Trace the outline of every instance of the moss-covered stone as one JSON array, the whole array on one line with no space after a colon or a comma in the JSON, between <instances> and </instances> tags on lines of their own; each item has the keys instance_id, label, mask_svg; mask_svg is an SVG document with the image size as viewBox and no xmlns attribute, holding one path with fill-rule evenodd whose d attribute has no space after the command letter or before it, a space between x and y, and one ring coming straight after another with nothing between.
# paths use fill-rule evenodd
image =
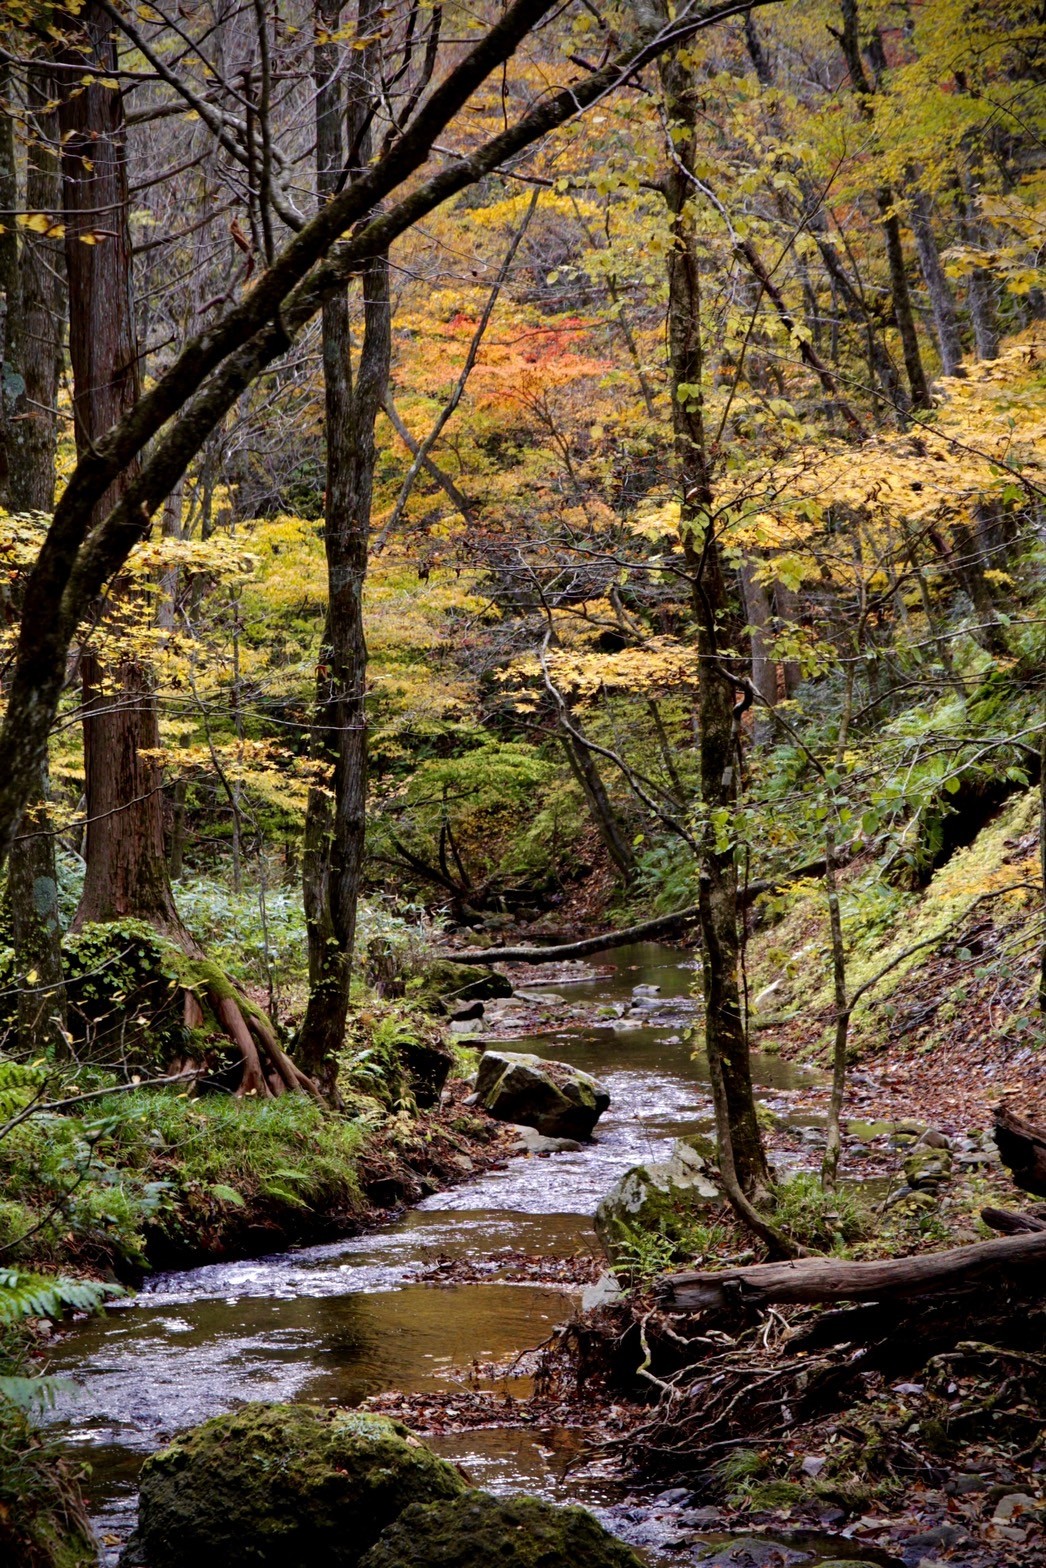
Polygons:
<instances>
[{"instance_id":1,"label":"moss-covered stone","mask_svg":"<svg viewBox=\"0 0 1046 1568\"><path fill-rule=\"evenodd\" d=\"M914 1190L934 1192L949 1179L952 1171L952 1157L949 1151L943 1148L919 1146L907 1155L903 1163L904 1174L908 1183Z\"/></svg>"},{"instance_id":2,"label":"moss-covered stone","mask_svg":"<svg viewBox=\"0 0 1046 1568\"><path fill-rule=\"evenodd\" d=\"M627 1545L608 1533L586 1510L576 1507L559 1507L529 1496L498 1498L473 1490L449 1502L409 1507L383 1534L362 1560L361 1568L605 1568L641 1568L641 1560Z\"/></svg>"},{"instance_id":3,"label":"moss-covered stone","mask_svg":"<svg viewBox=\"0 0 1046 1568\"><path fill-rule=\"evenodd\" d=\"M510 997L513 993L513 987L507 977L489 966L462 964L443 959L433 959L425 969L414 997L435 1010L448 1011L465 1002Z\"/></svg>"},{"instance_id":4,"label":"moss-covered stone","mask_svg":"<svg viewBox=\"0 0 1046 1568\"><path fill-rule=\"evenodd\" d=\"M139 1533L124 1562L146 1561L150 1568L313 1568L353 1568L382 1531L410 1504L452 1498L466 1488L458 1473L395 1421L375 1415L303 1405L253 1405L196 1427L147 1460L141 1471Z\"/></svg>"},{"instance_id":5,"label":"moss-covered stone","mask_svg":"<svg viewBox=\"0 0 1046 1568\"><path fill-rule=\"evenodd\" d=\"M601 1246L612 1264L616 1264L632 1253L644 1234L682 1240L695 1222L707 1218L708 1210L722 1202L722 1194L712 1174L707 1140L699 1140L704 1153L694 1146L697 1139L677 1140L667 1161L637 1166L627 1171L600 1202L593 1221Z\"/></svg>"},{"instance_id":6,"label":"moss-covered stone","mask_svg":"<svg viewBox=\"0 0 1046 1568\"><path fill-rule=\"evenodd\" d=\"M547 1137L575 1139L588 1138L600 1117L610 1104L610 1094L595 1078L567 1064L547 1060L528 1053L489 1051L481 1057L476 1078L476 1102L491 1115L500 1120L535 1128Z\"/></svg>"}]
</instances>

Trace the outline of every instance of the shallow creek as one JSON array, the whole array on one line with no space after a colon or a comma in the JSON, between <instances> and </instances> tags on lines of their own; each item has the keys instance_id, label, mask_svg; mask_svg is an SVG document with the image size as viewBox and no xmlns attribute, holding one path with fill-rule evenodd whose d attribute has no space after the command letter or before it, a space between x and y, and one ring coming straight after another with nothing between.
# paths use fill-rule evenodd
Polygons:
<instances>
[{"instance_id":1,"label":"shallow creek","mask_svg":"<svg viewBox=\"0 0 1046 1568\"><path fill-rule=\"evenodd\" d=\"M505 1167L433 1196L383 1231L258 1259L155 1275L131 1302L71 1334L56 1349L51 1370L74 1379L80 1391L55 1412L71 1448L93 1466L87 1492L108 1564L133 1524L135 1479L142 1457L178 1430L247 1401L279 1399L353 1404L388 1389L439 1394L462 1386L459 1369L508 1357L541 1342L578 1307L578 1291L498 1280L497 1259L502 1249L558 1257L598 1250L590 1219L600 1198L627 1167L664 1152L675 1136L710 1124L710 1103L702 1064L692 1060L685 1039L686 1017L643 994L625 1017L593 1019L505 1045L568 1061L601 1077L613 1097L592 1144L579 1152L512 1159ZM495 1490L524 1490L613 1510L615 1485L579 1465L579 1434L494 1429L432 1440L441 1453L464 1464L474 1483ZM661 999L688 997L694 981L690 960L673 948L648 943L595 956L599 980L553 986L558 997L610 1014L614 1004L631 1003L634 987L660 987ZM484 1282L446 1285L417 1282L419 1270L443 1258L466 1258L491 1266ZM772 1102L803 1078L778 1059L756 1056L752 1066L759 1091Z\"/></svg>"}]
</instances>

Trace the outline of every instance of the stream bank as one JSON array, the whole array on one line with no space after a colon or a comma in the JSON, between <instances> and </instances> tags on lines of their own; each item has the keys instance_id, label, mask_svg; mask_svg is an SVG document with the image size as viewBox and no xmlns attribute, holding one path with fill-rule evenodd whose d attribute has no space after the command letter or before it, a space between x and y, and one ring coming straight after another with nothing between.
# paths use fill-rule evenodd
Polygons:
<instances>
[{"instance_id":1,"label":"stream bank","mask_svg":"<svg viewBox=\"0 0 1046 1568\"><path fill-rule=\"evenodd\" d=\"M484 1384L484 1371L550 1338L580 1307L584 1284L600 1267L591 1217L600 1199L626 1169L665 1150L678 1135L710 1125L706 1075L683 1036L693 1015L691 959L676 950L652 944L599 956L583 979L560 978L531 1003L527 985L514 1003L523 1029L530 1009L555 1010L563 1025L526 1038L500 1022L497 1033L591 1072L607 1083L613 1100L591 1146L545 1158L520 1154L454 1187L430 1194L404 1216L377 1231L268 1256L157 1274L130 1303L64 1337L51 1359L51 1369L76 1381L80 1397L63 1399L54 1416L70 1451L92 1464L86 1491L109 1562L133 1521L135 1477L142 1458L180 1428L249 1400L297 1399L353 1405L393 1390L430 1397L433 1410ZM437 1445L485 1486L608 1505L619 1501L620 1483L599 1473L577 1477L579 1434L496 1426L483 1434L448 1433ZM757 1057L753 1068L765 1105L777 1115L788 1115L798 1091L816 1078L770 1057ZM556 1279L520 1278L521 1260L553 1260ZM517 1401L530 1388L495 1375L486 1382ZM463 1282L440 1282L456 1269L466 1271ZM634 1007L637 985L653 1004Z\"/></svg>"},{"instance_id":2,"label":"stream bank","mask_svg":"<svg viewBox=\"0 0 1046 1568\"><path fill-rule=\"evenodd\" d=\"M404 1417L443 1456L462 1464L472 1483L504 1494L523 1491L592 1507L611 1529L665 1564L856 1560L903 1564L905 1555L839 1536L829 1502L807 1516L734 1505L689 1486L628 1487L617 1454L597 1451L606 1436L626 1435L643 1412L634 1397L590 1379L582 1390L552 1386L535 1346L561 1342L604 1266L591 1223L596 1205L625 1169L663 1156L677 1137L708 1129L712 1113L704 1070L685 1037L694 1017L692 960L676 950L651 944L600 955L589 969L518 978L516 996L486 1004L483 1016L457 1024L458 1042L503 1041L590 1071L610 1088L612 1104L588 1146L543 1157L518 1150L502 1163L421 1199L414 1208L376 1231L280 1253L159 1274L133 1301L70 1335L57 1348L52 1367L79 1383L80 1397L63 1401L54 1418L69 1451L92 1464L87 1491L107 1563L114 1563L134 1521L136 1473L143 1457L181 1428L252 1400L286 1400L368 1407ZM769 1056L755 1056L754 1075L781 1171L808 1168L819 1159L822 1078ZM850 1170L888 1185L914 1132L871 1120L855 1124L845 1152ZM746 1541L754 1528L764 1536L756 1558ZM619 1311L604 1308L611 1335ZM749 1244L739 1233L734 1255Z\"/></svg>"}]
</instances>

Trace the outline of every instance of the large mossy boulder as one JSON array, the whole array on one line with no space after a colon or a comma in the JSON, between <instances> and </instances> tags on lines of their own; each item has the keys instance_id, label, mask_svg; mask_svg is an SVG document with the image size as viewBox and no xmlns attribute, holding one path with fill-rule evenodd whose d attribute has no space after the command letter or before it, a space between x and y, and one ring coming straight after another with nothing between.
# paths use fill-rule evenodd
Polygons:
<instances>
[{"instance_id":1,"label":"large mossy boulder","mask_svg":"<svg viewBox=\"0 0 1046 1568\"><path fill-rule=\"evenodd\" d=\"M530 1496L500 1498L472 1490L451 1501L410 1507L383 1534L362 1560L361 1568L642 1568L641 1560L628 1546L607 1532L590 1513L579 1507L559 1507Z\"/></svg>"},{"instance_id":2,"label":"large mossy boulder","mask_svg":"<svg viewBox=\"0 0 1046 1568\"><path fill-rule=\"evenodd\" d=\"M627 1171L601 1201L594 1217L594 1227L603 1250L613 1265L620 1265L641 1250L644 1236L657 1236L678 1244L685 1250L688 1235L697 1223L707 1219L708 1210L722 1202L722 1193L714 1177L711 1147L706 1139L698 1138L676 1140L668 1160L636 1166Z\"/></svg>"},{"instance_id":3,"label":"large mossy boulder","mask_svg":"<svg viewBox=\"0 0 1046 1568\"><path fill-rule=\"evenodd\" d=\"M421 985L414 994L417 999L434 1011L452 1013L465 1003L511 997L514 989L507 977L489 966L464 964L445 959L434 959L426 965L421 977Z\"/></svg>"},{"instance_id":4,"label":"large mossy boulder","mask_svg":"<svg viewBox=\"0 0 1046 1568\"><path fill-rule=\"evenodd\" d=\"M476 1078L475 1103L499 1120L531 1127L549 1138L586 1139L590 1136L599 1118L610 1104L610 1096L605 1087L589 1075L567 1064L548 1060L530 1054L488 1050L480 1059Z\"/></svg>"},{"instance_id":5,"label":"large mossy boulder","mask_svg":"<svg viewBox=\"0 0 1046 1568\"><path fill-rule=\"evenodd\" d=\"M146 1460L140 1476L139 1529L123 1560L125 1565L144 1563L150 1568L344 1568L353 1568L386 1526L411 1504L449 1499L466 1490L460 1474L396 1422L377 1415L305 1405L259 1404L204 1422Z\"/></svg>"}]
</instances>

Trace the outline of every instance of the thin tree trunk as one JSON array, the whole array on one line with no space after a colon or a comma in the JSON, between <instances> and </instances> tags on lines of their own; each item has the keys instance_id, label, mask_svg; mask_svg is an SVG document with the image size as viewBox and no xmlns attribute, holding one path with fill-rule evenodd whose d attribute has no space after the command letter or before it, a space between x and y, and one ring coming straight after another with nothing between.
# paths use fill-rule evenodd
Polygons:
<instances>
[{"instance_id":1,"label":"thin tree trunk","mask_svg":"<svg viewBox=\"0 0 1046 1568\"><path fill-rule=\"evenodd\" d=\"M933 229L931 204L924 192L916 190L910 199L911 222L921 269L929 296L941 361L943 375L951 377L960 373L963 354L955 301L941 261Z\"/></svg>"},{"instance_id":2,"label":"thin tree trunk","mask_svg":"<svg viewBox=\"0 0 1046 1568\"><path fill-rule=\"evenodd\" d=\"M998 357L999 343L992 278L987 268L972 266L967 274L967 304L973 331L976 356L980 360L991 361ZM968 247L975 249L980 248L981 236L975 215L965 190L960 189L957 200L962 237Z\"/></svg>"},{"instance_id":3,"label":"thin tree trunk","mask_svg":"<svg viewBox=\"0 0 1046 1568\"><path fill-rule=\"evenodd\" d=\"M376 258L363 270L364 328L355 384L352 375L348 295L341 292L324 306L322 322L326 407L327 485L324 539L328 573L328 611L317 679L316 752L331 768L333 792L310 790L303 857L303 877L309 951L310 993L297 1049L304 1069L332 1093L347 1019L366 826L366 710L367 653L363 617L363 593L367 567L375 454L374 428L388 389L391 348L388 263L385 256ZM318 196L322 202L335 192L345 160L337 44L319 43L315 52ZM362 168L369 158L370 138L364 127L371 108L365 85L349 106L348 145ZM358 16L360 36L367 34L371 0L361 0ZM330 31L334 31L339 7L320 11Z\"/></svg>"},{"instance_id":4,"label":"thin tree trunk","mask_svg":"<svg viewBox=\"0 0 1046 1568\"><path fill-rule=\"evenodd\" d=\"M756 1229L767 1229L750 1200L769 1191L770 1177L755 1109L747 1035L742 1015L739 981L740 937L737 872L733 842L720 842L720 822L729 820L737 799L738 754L734 720L735 687L722 663L719 640L728 623L736 626L739 617L728 593L713 512L712 483L704 423L703 396L704 359L701 338L701 286L696 238L689 204L699 88L678 50L661 57L661 81L675 149L665 186L674 237L668 260L669 302L668 331L675 444L681 496L680 537L692 581L700 670L698 717L702 830L699 901L704 989L705 1044L713 1092L721 1168L730 1199Z\"/></svg>"},{"instance_id":5,"label":"thin tree trunk","mask_svg":"<svg viewBox=\"0 0 1046 1568\"><path fill-rule=\"evenodd\" d=\"M771 617L769 598L756 570L756 562L745 556L739 570L751 651L751 680L756 693L770 707L777 702L777 673L775 661L771 658L768 645ZM767 718L765 708L757 707L753 714L753 735L758 744L768 739L772 727Z\"/></svg>"},{"instance_id":6,"label":"thin tree trunk","mask_svg":"<svg viewBox=\"0 0 1046 1568\"><path fill-rule=\"evenodd\" d=\"M887 185L878 187L875 194L881 217L887 255L895 320L899 333L913 408L928 409L932 403L921 357L914 312L908 285L901 232L893 191ZM838 36L850 75L851 85L866 118L871 120L872 112L868 101L874 90L865 70L861 53L858 0L841 0L843 27Z\"/></svg>"},{"instance_id":7,"label":"thin tree trunk","mask_svg":"<svg viewBox=\"0 0 1046 1568\"><path fill-rule=\"evenodd\" d=\"M631 845L623 831L603 783L595 758L587 746L576 741L571 729L581 732L576 714L571 714L569 729L565 723L560 722L560 737L569 766L584 795L592 820L623 883L627 886L634 876L635 864Z\"/></svg>"},{"instance_id":8,"label":"thin tree trunk","mask_svg":"<svg viewBox=\"0 0 1046 1568\"><path fill-rule=\"evenodd\" d=\"M826 836L825 886L829 911L835 1011L835 1029L832 1082L828 1115L826 1146L822 1164L822 1186L832 1189L836 1183L841 1147L841 1120L845 1091L849 1027L851 1012L847 997L846 965L835 862L835 847L832 833Z\"/></svg>"}]
</instances>

